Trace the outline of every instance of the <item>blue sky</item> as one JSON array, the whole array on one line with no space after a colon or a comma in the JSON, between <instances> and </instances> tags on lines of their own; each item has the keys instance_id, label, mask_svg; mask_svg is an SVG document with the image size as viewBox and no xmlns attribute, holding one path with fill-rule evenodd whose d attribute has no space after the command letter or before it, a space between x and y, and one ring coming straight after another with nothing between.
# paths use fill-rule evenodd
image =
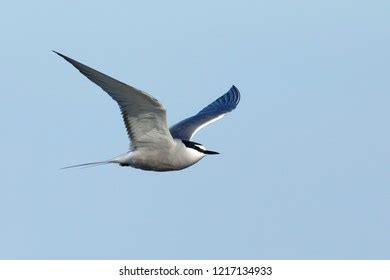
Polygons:
<instances>
[{"instance_id":1,"label":"blue sky","mask_svg":"<svg viewBox=\"0 0 390 280\"><path fill-rule=\"evenodd\" d=\"M0 61L2 108L0 112L1 137L0 190L0 259L381 259L390 257L390 138L389 125L390 5L388 1L332 1L199 1L191 3L180 1L63 1L11 2L4 4L0 12L1 47ZM86 169L58 170L64 166L110 158L128 150L128 141L117 105L102 91L50 50L59 51L90 66L150 93L160 100L167 108L169 124L173 124L196 112L228 90L233 83L241 90L242 99L236 111L199 132L194 139L222 155L208 157L192 167L178 172L154 173L111 165Z\"/></svg>"}]
</instances>

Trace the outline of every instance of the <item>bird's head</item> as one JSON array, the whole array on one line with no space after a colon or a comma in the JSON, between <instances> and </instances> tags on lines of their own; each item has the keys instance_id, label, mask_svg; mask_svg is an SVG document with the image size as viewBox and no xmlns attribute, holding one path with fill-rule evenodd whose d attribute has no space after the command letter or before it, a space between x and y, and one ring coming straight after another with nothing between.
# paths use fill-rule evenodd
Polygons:
<instances>
[{"instance_id":1,"label":"bird's head","mask_svg":"<svg viewBox=\"0 0 390 280\"><path fill-rule=\"evenodd\" d=\"M187 140L182 140L183 144L188 148L193 149L197 151L206 155L212 155L219 154L218 152L214 151L207 150L203 145L198 143Z\"/></svg>"}]
</instances>

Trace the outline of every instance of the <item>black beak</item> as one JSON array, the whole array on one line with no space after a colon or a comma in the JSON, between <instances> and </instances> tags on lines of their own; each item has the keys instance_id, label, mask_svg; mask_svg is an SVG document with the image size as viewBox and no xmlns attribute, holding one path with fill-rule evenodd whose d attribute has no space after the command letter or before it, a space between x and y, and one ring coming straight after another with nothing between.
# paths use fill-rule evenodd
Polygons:
<instances>
[{"instance_id":1,"label":"black beak","mask_svg":"<svg viewBox=\"0 0 390 280\"><path fill-rule=\"evenodd\" d=\"M202 152L205 154L210 155L220 154L218 152L206 150Z\"/></svg>"}]
</instances>

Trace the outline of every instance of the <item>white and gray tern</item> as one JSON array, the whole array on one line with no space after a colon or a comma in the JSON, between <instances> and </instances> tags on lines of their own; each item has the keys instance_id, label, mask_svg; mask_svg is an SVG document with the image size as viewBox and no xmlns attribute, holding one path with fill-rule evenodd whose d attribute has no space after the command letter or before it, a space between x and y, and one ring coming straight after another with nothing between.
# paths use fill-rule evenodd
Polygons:
<instances>
[{"instance_id":1,"label":"white and gray tern","mask_svg":"<svg viewBox=\"0 0 390 280\"><path fill-rule=\"evenodd\" d=\"M190 140L196 132L208 124L221 118L227 113L235 109L240 100L239 90L233 85L228 92L204 108L195 115L180 122L168 129L166 118L166 110L160 102L152 96L144 92L110 77L70 58L60 53L53 51L80 71L86 77L105 91L118 103L131 143L129 152L120 155L109 160L70 166L66 168L113 163L117 163L121 166L129 166L145 170L160 171L171 171L184 169L196 163L206 155L218 154L217 152L206 150L204 146Z\"/></svg>"}]
</instances>

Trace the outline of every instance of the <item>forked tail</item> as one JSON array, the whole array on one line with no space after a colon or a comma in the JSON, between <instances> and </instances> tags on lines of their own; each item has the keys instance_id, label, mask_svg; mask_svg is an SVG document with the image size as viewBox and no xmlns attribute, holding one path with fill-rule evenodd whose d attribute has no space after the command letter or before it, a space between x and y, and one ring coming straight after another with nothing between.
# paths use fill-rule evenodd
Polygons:
<instances>
[{"instance_id":1,"label":"forked tail","mask_svg":"<svg viewBox=\"0 0 390 280\"><path fill-rule=\"evenodd\" d=\"M94 162L81 164L69 166L61 168L61 170L66 169L78 167L82 167L86 168L87 167L91 167L107 164L112 163L111 159L106 161Z\"/></svg>"},{"instance_id":2,"label":"forked tail","mask_svg":"<svg viewBox=\"0 0 390 280\"><path fill-rule=\"evenodd\" d=\"M109 160L81 164L69 166L61 168L61 170L64 169L66 169L78 167L92 167L100 165L103 165L111 163L116 163L121 165L122 166L129 166L129 159L131 155L131 152L128 152L115 157Z\"/></svg>"}]
</instances>

